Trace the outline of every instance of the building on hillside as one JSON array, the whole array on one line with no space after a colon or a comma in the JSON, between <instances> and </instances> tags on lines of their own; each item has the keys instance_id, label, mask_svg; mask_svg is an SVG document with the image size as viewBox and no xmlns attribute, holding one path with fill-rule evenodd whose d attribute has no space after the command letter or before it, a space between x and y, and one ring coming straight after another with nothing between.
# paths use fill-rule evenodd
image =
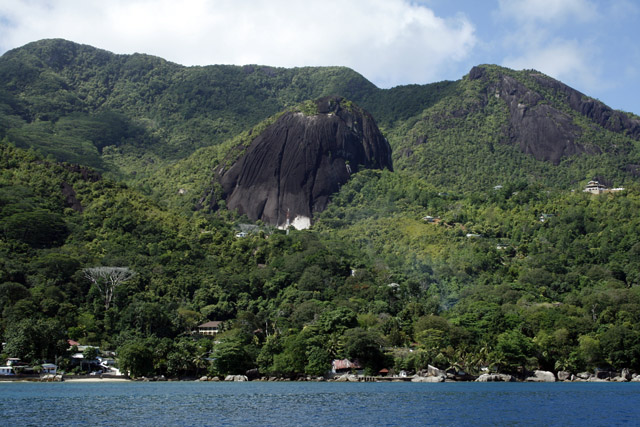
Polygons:
<instances>
[{"instance_id":1,"label":"building on hillside","mask_svg":"<svg viewBox=\"0 0 640 427\"><path fill-rule=\"evenodd\" d=\"M422 220L428 223L437 224L441 221L440 217L427 215L422 218Z\"/></svg>"},{"instance_id":2,"label":"building on hillside","mask_svg":"<svg viewBox=\"0 0 640 427\"><path fill-rule=\"evenodd\" d=\"M210 336L214 336L219 333L221 329L222 321L209 321L198 326L197 333L203 335Z\"/></svg>"},{"instance_id":3,"label":"building on hillside","mask_svg":"<svg viewBox=\"0 0 640 427\"><path fill-rule=\"evenodd\" d=\"M607 188L596 180L590 180L583 191L586 192L594 194L600 194L604 192Z\"/></svg>"},{"instance_id":4,"label":"building on hillside","mask_svg":"<svg viewBox=\"0 0 640 427\"><path fill-rule=\"evenodd\" d=\"M554 217L554 214L550 214L544 213L539 216L539 221L543 223L547 221L553 217Z\"/></svg>"},{"instance_id":5,"label":"building on hillside","mask_svg":"<svg viewBox=\"0 0 640 427\"><path fill-rule=\"evenodd\" d=\"M588 193L595 194L611 193L616 192L624 191L625 189L624 187L620 187L616 188L608 189L605 185L601 184L597 180L593 180L588 183L583 191Z\"/></svg>"}]
</instances>

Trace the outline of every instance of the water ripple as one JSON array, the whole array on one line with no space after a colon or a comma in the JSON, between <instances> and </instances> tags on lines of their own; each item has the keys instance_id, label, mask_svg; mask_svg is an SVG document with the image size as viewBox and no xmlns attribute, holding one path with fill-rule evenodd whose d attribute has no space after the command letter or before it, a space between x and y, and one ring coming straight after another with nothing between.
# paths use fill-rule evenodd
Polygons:
<instances>
[{"instance_id":1,"label":"water ripple","mask_svg":"<svg viewBox=\"0 0 640 427\"><path fill-rule=\"evenodd\" d=\"M165 426L391 426L424 425L453 426L484 425L526 426L531 425L560 426L637 425L640 412L640 383L525 384L473 383L420 384L406 383L210 383L188 382L146 383L69 383L0 383L0 425L41 426Z\"/></svg>"}]
</instances>

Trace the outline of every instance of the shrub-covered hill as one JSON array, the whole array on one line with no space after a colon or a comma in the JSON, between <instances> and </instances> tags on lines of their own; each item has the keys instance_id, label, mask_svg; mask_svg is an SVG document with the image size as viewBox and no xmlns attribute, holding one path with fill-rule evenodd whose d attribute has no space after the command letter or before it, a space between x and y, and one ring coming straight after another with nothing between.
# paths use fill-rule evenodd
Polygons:
<instances>
[{"instance_id":1,"label":"shrub-covered hill","mask_svg":"<svg viewBox=\"0 0 640 427\"><path fill-rule=\"evenodd\" d=\"M557 188L574 188L590 179L597 178L608 185L622 185L637 181L640 156L640 120L637 116L613 110L600 102L534 70L515 71L491 65L473 67L470 73L452 84L447 94L435 103L388 132L394 152L394 165L398 168L415 174L441 187L475 191L479 188L488 188L517 180L540 183Z\"/></svg>"},{"instance_id":2,"label":"shrub-covered hill","mask_svg":"<svg viewBox=\"0 0 640 427\"><path fill-rule=\"evenodd\" d=\"M102 163L102 155L112 158L129 173L137 167L144 171L145 162L182 158L200 147L214 145L223 141L289 106L305 100L333 94L352 95L377 91L374 86L352 70L336 67L285 69L262 66L227 66L185 67L143 54L117 55L91 47L57 39L35 42L6 53L0 59L0 101L1 107L0 132L20 146L33 146L45 154L51 153L58 159L92 164L106 168L110 166ZM118 154L125 154L126 162L117 162ZM135 156L142 157L133 165L125 163L137 160Z\"/></svg>"},{"instance_id":3,"label":"shrub-covered hill","mask_svg":"<svg viewBox=\"0 0 640 427\"><path fill-rule=\"evenodd\" d=\"M58 359L64 369L74 369L65 344L68 338L118 352L120 366L135 375L161 374L175 376L238 373L257 367L265 375L323 374L333 358L357 358L372 374L381 368L419 370L431 365L477 373L483 367L506 372L537 368L574 371L596 368L640 370L640 243L637 116L617 112L539 73L482 65L457 81L380 90L348 68L275 69L266 67L184 67L144 55L118 55L60 40L43 40L12 51L0 57L0 277L0 329L5 345L2 357L15 356L34 363ZM394 171L360 170L343 184L309 231L281 232L225 209L211 210L216 171L289 111L302 111L321 95L343 95L371 113L392 146ZM125 268L136 274L115 288L112 299L86 276L86 269L98 266ZM191 334L204 320L221 320L225 331L213 341ZM582 193L583 184L592 177L627 191L598 195Z\"/></svg>"},{"instance_id":4,"label":"shrub-covered hill","mask_svg":"<svg viewBox=\"0 0 640 427\"><path fill-rule=\"evenodd\" d=\"M186 158L200 148L219 145L267 119L303 101L330 95L346 97L371 113L392 146L396 167L440 186L465 190L489 187L520 179L566 189L596 178L610 185L623 185L637 178L640 163L638 148L640 121L636 115L615 111L593 99L533 70L517 71L489 65L475 67L459 81L379 89L351 69L336 67L314 67L287 69L262 66L227 66L185 67L143 54L117 55L95 48L58 39L38 41L0 56L0 135L20 147L31 147L56 159L90 165L133 182L157 173L173 161Z\"/></svg>"},{"instance_id":5,"label":"shrub-covered hill","mask_svg":"<svg viewBox=\"0 0 640 427\"><path fill-rule=\"evenodd\" d=\"M429 364L474 373L485 366L508 373L527 368L582 370L595 367L640 370L640 232L638 187L624 193L595 196L580 192L552 191L525 182L469 196L457 193L444 194L425 181L398 172L366 170L354 175L319 219L313 231L284 233L264 226L246 224L222 210L213 215L196 212L190 219L167 211L137 191L87 170L45 160L32 152L1 143L0 160L0 329L6 343L2 354L35 363L56 359L66 369L74 369L65 340L69 338L118 352L120 365L135 375L163 374L173 376L238 373L254 368L267 375L323 374L333 358L358 358L370 373L383 368L421 370ZM126 267L136 275L116 288L111 303L105 305L105 295L83 274L86 267ZM224 331L215 341L191 335L198 324L206 320L224 320Z\"/></svg>"}]
</instances>

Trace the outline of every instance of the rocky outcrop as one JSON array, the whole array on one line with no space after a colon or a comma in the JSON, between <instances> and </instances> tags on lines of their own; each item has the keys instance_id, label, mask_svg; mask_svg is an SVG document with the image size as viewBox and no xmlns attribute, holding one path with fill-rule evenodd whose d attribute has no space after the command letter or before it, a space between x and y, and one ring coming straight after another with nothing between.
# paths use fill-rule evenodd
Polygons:
<instances>
[{"instance_id":1,"label":"rocky outcrop","mask_svg":"<svg viewBox=\"0 0 640 427\"><path fill-rule=\"evenodd\" d=\"M557 380L552 372L546 371L536 370L533 375L526 378L525 381L530 382L554 382Z\"/></svg>"},{"instance_id":2,"label":"rocky outcrop","mask_svg":"<svg viewBox=\"0 0 640 427\"><path fill-rule=\"evenodd\" d=\"M482 374L474 381L479 382L511 382L516 380L511 375L503 374Z\"/></svg>"},{"instance_id":3,"label":"rocky outcrop","mask_svg":"<svg viewBox=\"0 0 640 427\"><path fill-rule=\"evenodd\" d=\"M233 381L237 382L248 381L248 378L244 375L228 375L225 377L225 381Z\"/></svg>"},{"instance_id":4,"label":"rocky outcrop","mask_svg":"<svg viewBox=\"0 0 640 427\"><path fill-rule=\"evenodd\" d=\"M640 139L640 122L621 112L613 110L599 101L592 99L562 83L539 73L529 73L531 77L544 89L551 89L559 101L563 102L568 108L561 108L558 104L547 99L538 91L534 90L512 76L501 72L498 77L490 77L483 66L477 66L470 71L468 78L472 80L481 79L487 83L485 97L494 96L506 102L509 113L507 136L510 143L518 146L523 152L531 155L537 159L558 164L563 158L578 154L598 154L603 151L595 145L585 145L579 142L583 132L582 128L574 123L573 117L568 113L569 108L584 116L595 124L611 131L625 134L636 139Z\"/></svg>"},{"instance_id":5,"label":"rocky outcrop","mask_svg":"<svg viewBox=\"0 0 640 427\"><path fill-rule=\"evenodd\" d=\"M627 368L623 368L625 369L622 369L620 376L621 377L627 380L630 380L632 376L632 375L629 369Z\"/></svg>"},{"instance_id":6,"label":"rocky outcrop","mask_svg":"<svg viewBox=\"0 0 640 427\"><path fill-rule=\"evenodd\" d=\"M284 226L289 218L291 224L297 228L307 228L314 214L325 209L331 196L360 168L392 169L391 152L390 146L379 130L371 115L340 97L326 97L315 102L316 114L288 111L255 137L242 156L233 163L229 169L220 171L218 175L228 210L236 210L254 220L261 220L268 224Z\"/></svg>"},{"instance_id":7,"label":"rocky outcrop","mask_svg":"<svg viewBox=\"0 0 640 427\"><path fill-rule=\"evenodd\" d=\"M359 382L359 380L357 376L352 374L346 374L342 375L335 378L334 381L339 382Z\"/></svg>"},{"instance_id":8,"label":"rocky outcrop","mask_svg":"<svg viewBox=\"0 0 640 427\"><path fill-rule=\"evenodd\" d=\"M576 373L576 378L584 380L589 380L587 379L591 378L592 374L588 372L581 372L577 374Z\"/></svg>"},{"instance_id":9,"label":"rocky outcrop","mask_svg":"<svg viewBox=\"0 0 640 427\"><path fill-rule=\"evenodd\" d=\"M446 373L445 371L431 365L428 365L427 370L428 377L429 376L442 377L446 377Z\"/></svg>"},{"instance_id":10,"label":"rocky outcrop","mask_svg":"<svg viewBox=\"0 0 640 427\"><path fill-rule=\"evenodd\" d=\"M444 382L447 378L447 374L445 371L431 365L428 365L426 369L418 372L411 380L413 382Z\"/></svg>"},{"instance_id":11,"label":"rocky outcrop","mask_svg":"<svg viewBox=\"0 0 640 427\"><path fill-rule=\"evenodd\" d=\"M415 376L411 379L411 383L412 382L437 383L446 381L444 376L426 376L428 377L420 376Z\"/></svg>"},{"instance_id":12,"label":"rocky outcrop","mask_svg":"<svg viewBox=\"0 0 640 427\"><path fill-rule=\"evenodd\" d=\"M62 382L64 377L60 374L45 374L40 377L40 382Z\"/></svg>"},{"instance_id":13,"label":"rocky outcrop","mask_svg":"<svg viewBox=\"0 0 640 427\"><path fill-rule=\"evenodd\" d=\"M260 378L260 374L258 369L254 368L254 369L247 370L245 374L248 379L248 380L252 381L256 380Z\"/></svg>"},{"instance_id":14,"label":"rocky outcrop","mask_svg":"<svg viewBox=\"0 0 640 427\"><path fill-rule=\"evenodd\" d=\"M541 95L531 90L519 81L508 75L500 75L498 82L487 82L489 86L487 96L494 96L503 100L509 108L509 123L508 136L510 143L519 146L520 150L538 159L558 164L563 157L586 152L586 148L575 141L581 134L581 129L573 123L571 118L567 113L557 110L548 103L544 103ZM474 67L468 76L472 80L485 78L484 68L480 67Z\"/></svg>"},{"instance_id":15,"label":"rocky outcrop","mask_svg":"<svg viewBox=\"0 0 640 427\"><path fill-rule=\"evenodd\" d=\"M635 139L640 139L640 120L634 119L623 113L612 109L598 100L591 98L580 92L556 80L538 73L532 75L541 86L552 89L557 93L564 95L570 107L575 111L586 117L596 124L611 131L619 133L623 133Z\"/></svg>"},{"instance_id":16,"label":"rocky outcrop","mask_svg":"<svg viewBox=\"0 0 640 427\"><path fill-rule=\"evenodd\" d=\"M78 212L83 212L83 207L76 197L76 193L74 189L71 185L66 182L62 182L61 187L62 193L65 200L65 205L70 208Z\"/></svg>"},{"instance_id":17,"label":"rocky outcrop","mask_svg":"<svg viewBox=\"0 0 640 427\"><path fill-rule=\"evenodd\" d=\"M596 369L595 376L599 379L605 379L603 380L611 379L617 376L616 372L604 370Z\"/></svg>"}]
</instances>

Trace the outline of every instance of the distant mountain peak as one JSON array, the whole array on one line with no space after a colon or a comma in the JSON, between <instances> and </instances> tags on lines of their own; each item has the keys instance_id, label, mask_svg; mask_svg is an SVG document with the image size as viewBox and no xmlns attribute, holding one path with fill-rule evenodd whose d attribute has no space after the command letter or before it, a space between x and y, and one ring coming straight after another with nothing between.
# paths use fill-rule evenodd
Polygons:
<instances>
[{"instance_id":1,"label":"distant mountain peak","mask_svg":"<svg viewBox=\"0 0 640 427\"><path fill-rule=\"evenodd\" d=\"M620 133L635 139L640 139L640 121L634 119L622 112L614 110L599 101L589 97L565 84L534 70L515 71L492 65L480 65L472 68L468 75L468 81L482 81L486 86L485 97L494 96L503 100L508 108L509 116L508 140L526 154L530 154L538 160L549 161L556 165L564 158L578 154L599 154L603 149L597 145L587 144L580 140L585 130L576 121L572 111L589 120L592 124L613 132Z\"/></svg>"}]
</instances>

